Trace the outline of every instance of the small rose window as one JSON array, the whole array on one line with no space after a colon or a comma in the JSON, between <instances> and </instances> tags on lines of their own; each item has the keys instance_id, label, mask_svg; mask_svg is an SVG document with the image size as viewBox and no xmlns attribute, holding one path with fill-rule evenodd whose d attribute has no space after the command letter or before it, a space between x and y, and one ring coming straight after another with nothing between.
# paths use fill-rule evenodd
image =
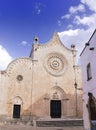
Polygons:
<instances>
[{"instance_id":1,"label":"small rose window","mask_svg":"<svg viewBox=\"0 0 96 130\"><path fill-rule=\"evenodd\" d=\"M17 78L18 81L22 81L23 80L23 76L22 75L18 75Z\"/></svg>"}]
</instances>

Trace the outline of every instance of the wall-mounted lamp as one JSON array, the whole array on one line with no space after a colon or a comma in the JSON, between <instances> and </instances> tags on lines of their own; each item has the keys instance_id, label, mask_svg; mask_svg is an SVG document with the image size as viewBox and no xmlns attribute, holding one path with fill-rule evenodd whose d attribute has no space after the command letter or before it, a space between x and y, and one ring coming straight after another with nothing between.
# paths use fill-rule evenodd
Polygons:
<instances>
[{"instance_id":1,"label":"wall-mounted lamp","mask_svg":"<svg viewBox=\"0 0 96 130\"><path fill-rule=\"evenodd\" d=\"M89 46L89 43L85 43L86 46Z\"/></svg>"},{"instance_id":2,"label":"wall-mounted lamp","mask_svg":"<svg viewBox=\"0 0 96 130\"><path fill-rule=\"evenodd\" d=\"M75 81L74 85L76 90L82 90L82 88L79 88L77 87L77 83Z\"/></svg>"},{"instance_id":3,"label":"wall-mounted lamp","mask_svg":"<svg viewBox=\"0 0 96 130\"><path fill-rule=\"evenodd\" d=\"M90 50L94 50L94 47L91 47Z\"/></svg>"}]
</instances>

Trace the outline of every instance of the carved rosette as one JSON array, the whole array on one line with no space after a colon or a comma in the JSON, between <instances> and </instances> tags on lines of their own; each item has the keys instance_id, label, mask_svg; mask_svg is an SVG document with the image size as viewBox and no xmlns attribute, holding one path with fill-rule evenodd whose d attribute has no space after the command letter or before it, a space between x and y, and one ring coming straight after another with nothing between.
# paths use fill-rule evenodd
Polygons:
<instances>
[{"instance_id":1,"label":"carved rosette","mask_svg":"<svg viewBox=\"0 0 96 130\"><path fill-rule=\"evenodd\" d=\"M59 76L63 74L65 71L67 64L66 60L61 54L57 53L53 53L49 54L45 60L45 63L44 64L47 71L48 72L53 75L55 76Z\"/></svg>"}]
</instances>

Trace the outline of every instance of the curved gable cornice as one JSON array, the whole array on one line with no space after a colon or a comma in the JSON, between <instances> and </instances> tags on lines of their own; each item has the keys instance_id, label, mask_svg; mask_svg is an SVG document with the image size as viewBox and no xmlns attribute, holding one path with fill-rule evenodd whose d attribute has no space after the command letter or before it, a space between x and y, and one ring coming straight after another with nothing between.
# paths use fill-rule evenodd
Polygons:
<instances>
[{"instance_id":1,"label":"curved gable cornice","mask_svg":"<svg viewBox=\"0 0 96 130\"><path fill-rule=\"evenodd\" d=\"M72 50L66 47L61 41L57 32L56 31L53 35L53 37L46 43L42 44L38 44L39 49L40 48L52 46L57 45L61 45L61 46L69 51L73 51Z\"/></svg>"},{"instance_id":2,"label":"curved gable cornice","mask_svg":"<svg viewBox=\"0 0 96 130\"><path fill-rule=\"evenodd\" d=\"M8 74L9 75L10 75L12 71L17 64L20 65L20 64L25 65L26 64L30 64L30 67L32 63L32 59L30 58L18 58L16 59L12 61L11 61L7 67L6 71Z\"/></svg>"}]
</instances>

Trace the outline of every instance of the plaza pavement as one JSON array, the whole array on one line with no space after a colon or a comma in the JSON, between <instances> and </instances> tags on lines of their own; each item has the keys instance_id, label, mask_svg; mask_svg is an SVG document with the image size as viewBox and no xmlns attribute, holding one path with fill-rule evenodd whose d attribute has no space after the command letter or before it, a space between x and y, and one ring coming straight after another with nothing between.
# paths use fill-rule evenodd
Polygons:
<instances>
[{"instance_id":1,"label":"plaza pavement","mask_svg":"<svg viewBox=\"0 0 96 130\"><path fill-rule=\"evenodd\" d=\"M34 127L30 125L24 125L20 124L12 125L14 124L10 125L9 124L7 125L2 125L0 126L0 130L84 130L82 126L78 126L74 127L76 126L66 127L35 127L37 126Z\"/></svg>"}]
</instances>

